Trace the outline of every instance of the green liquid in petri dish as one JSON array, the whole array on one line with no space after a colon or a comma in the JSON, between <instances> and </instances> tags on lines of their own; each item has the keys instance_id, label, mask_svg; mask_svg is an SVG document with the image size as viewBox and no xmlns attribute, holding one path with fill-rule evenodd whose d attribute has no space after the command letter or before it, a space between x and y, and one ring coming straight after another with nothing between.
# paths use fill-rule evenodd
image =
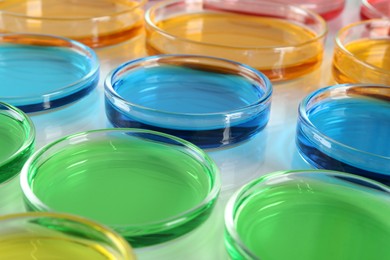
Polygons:
<instances>
[{"instance_id":1,"label":"green liquid in petri dish","mask_svg":"<svg viewBox=\"0 0 390 260\"><path fill-rule=\"evenodd\" d=\"M52 239L52 237L41 235L33 236L21 235L12 237L13 238L5 237L0 238L0 259L13 259L36 260L51 259L66 260L70 259L75 260L113 260L120 259L110 250L96 243L87 242L80 239L75 240L63 238Z\"/></svg>"},{"instance_id":2,"label":"green liquid in petri dish","mask_svg":"<svg viewBox=\"0 0 390 260\"><path fill-rule=\"evenodd\" d=\"M213 182L211 178L213 173L193 157L189 156L184 147L176 149L168 144L127 137L115 137L105 140L91 140L84 142L74 143L53 154L41 164L36 166L33 174L32 190L43 203L55 211L66 212L83 216L98 221L115 229L129 241L135 247L159 242L176 237L190 229L181 227L176 230L165 225L165 221L193 208L201 203L211 190ZM192 221L188 224L194 227L198 225L200 220L198 212L191 216L182 216ZM160 221L158 225L149 230L150 224ZM158 230L169 229L168 234ZM204 204L205 209L212 208Z\"/></svg>"},{"instance_id":3,"label":"green liquid in petri dish","mask_svg":"<svg viewBox=\"0 0 390 260\"><path fill-rule=\"evenodd\" d=\"M346 187L335 185L325 185L319 181L297 182L299 181L262 190L249 196L236 210L235 227L244 244L261 260L299 259L300 260L377 260L390 259L390 249L389 245L390 231L390 199L379 193L365 193ZM231 246L229 252L233 259L245 259ZM233 242L227 234L227 241Z\"/></svg>"},{"instance_id":4,"label":"green liquid in petri dish","mask_svg":"<svg viewBox=\"0 0 390 260\"><path fill-rule=\"evenodd\" d=\"M23 145L27 138L29 133L26 134L25 123L17 120L11 117L7 114L0 113L0 183L7 180L13 176L19 173L26 159L26 153L32 152L29 148L23 153L16 155L16 154Z\"/></svg>"}]
</instances>

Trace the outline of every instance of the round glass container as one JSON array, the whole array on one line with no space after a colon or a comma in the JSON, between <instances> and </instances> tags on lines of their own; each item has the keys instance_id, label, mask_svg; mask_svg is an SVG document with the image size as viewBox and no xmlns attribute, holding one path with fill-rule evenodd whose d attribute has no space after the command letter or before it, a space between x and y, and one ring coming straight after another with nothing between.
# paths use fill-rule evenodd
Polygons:
<instances>
[{"instance_id":1,"label":"round glass container","mask_svg":"<svg viewBox=\"0 0 390 260\"><path fill-rule=\"evenodd\" d=\"M88 259L101 260L113 259L120 260L134 260L135 257L130 247L126 241L118 235L105 227L99 224L86 219L66 214L48 213L21 213L16 214L0 216L0 258L5 259L44 260L42 259L84 260Z\"/></svg>"},{"instance_id":2,"label":"round glass container","mask_svg":"<svg viewBox=\"0 0 390 260\"><path fill-rule=\"evenodd\" d=\"M194 229L206 220L212 210L220 189L219 174L215 164L202 150L191 144L175 137L151 131L136 129L102 129L69 136L48 145L35 153L26 163L21 175L21 185L27 208L36 211L49 211L66 212L90 218L106 225L117 231L135 248L164 242L182 235Z\"/></svg>"},{"instance_id":3,"label":"round glass container","mask_svg":"<svg viewBox=\"0 0 390 260\"><path fill-rule=\"evenodd\" d=\"M143 6L147 0L44 0L10 0L6 1L0 1L0 32L7 33L32 33L57 35L73 39L94 48L107 46L120 43L133 38L139 35L143 32Z\"/></svg>"},{"instance_id":4,"label":"round glass container","mask_svg":"<svg viewBox=\"0 0 390 260\"><path fill-rule=\"evenodd\" d=\"M301 103L299 107L299 116L297 126L297 135L296 139L299 153L309 163L315 167L352 173L365 176L390 185L390 87L381 85L347 84L332 86L318 90L308 95Z\"/></svg>"},{"instance_id":5,"label":"round glass container","mask_svg":"<svg viewBox=\"0 0 390 260\"><path fill-rule=\"evenodd\" d=\"M126 127L145 128L174 135L187 140L203 148L214 148L238 143L249 139L263 129L269 120L272 86L268 79L261 73L245 65L227 60L203 56L177 55L162 55L143 58L126 63L114 70L106 79L105 85L106 113L109 120L114 127Z\"/></svg>"},{"instance_id":6,"label":"round glass container","mask_svg":"<svg viewBox=\"0 0 390 260\"><path fill-rule=\"evenodd\" d=\"M362 0L361 3L360 13L361 17L363 20L370 19L381 18L385 18L390 19L390 0Z\"/></svg>"},{"instance_id":7,"label":"round glass container","mask_svg":"<svg viewBox=\"0 0 390 260\"><path fill-rule=\"evenodd\" d=\"M9 180L18 174L21 170L25 162L32 153L34 148L35 136L35 128L32 122L27 115L26 115L20 110L6 103L0 102L0 184Z\"/></svg>"},{"instance_id":8,"label":"round glass container","mask_svg":"<svg viewBox=\"0 0 390 260\"><path fill-rule=\"evenodd\" d=\"M243 63L259 70L273 81L293 79L306 74L318 68L322 61L324 40L327 32L326 22L318 15L300 7L262 0L242 0L238 1L222 0L169 0L154 4L145 14L147 35L146 46L149 55L162 54L188 54L214 56L228 59Z\"/></svg>"},{"instance_id":9,"label":"round glass container","mask_svg":"<svg viewBox=\"0 0 390 260\"><path fill-rule=\"evenodd\" d=\"M23 34L0 34L0 81L2 85L0 89L0 100L16 106L26 112L35 112L63 106L78 100L90 93L96 87L99 77L99 62L93 50L82 44L65 38L47 35Z\"/></svg>"},{"instance_id":10,"label":"round glass container","mask_svg":"<svg viewBox=\"0 0 390 260\"><path fill-rule=\"evenodd\" d=\"M333 60L333 74L334 78L337 83L369 83L390 85L390 20L382 19L384 20L368 20L351 24L341 29L337 34L335 40L335 46Z\"/></svg>"},{"instance_id":11,"label":"round glass container","mask_svg":"<svg viewBox=\"0 0 390 260\"><path fill-rule=\"evenodd\" d=\"M257 259L278 260L282 259L319 260L338 260L353 259L357 260L374 259L390 259L390 250L387 239L390 235L390 227L388 219L390 212L390 189L386 186L359 176L338 172L319 170L294 171L278 172L264 176L245 185L230 198L225 211L225 244L228 252L232 259L248 260Z\"/></svg>"}]
</instances>

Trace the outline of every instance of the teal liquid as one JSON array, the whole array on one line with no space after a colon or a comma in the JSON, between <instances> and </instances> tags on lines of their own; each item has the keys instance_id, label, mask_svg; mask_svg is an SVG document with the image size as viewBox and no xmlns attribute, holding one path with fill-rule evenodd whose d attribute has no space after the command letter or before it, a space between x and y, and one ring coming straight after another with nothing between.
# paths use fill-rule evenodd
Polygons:
<instances>
[{"instance_id":1,"label":"teal liquid","mask_svg":"<svg viewBox=\"0 0 390 260\"><path fill-rule=\"evenodd\" d=\"M19 121L7 114L0 112L0 183L4 182L20 172L23 165L31 151L31 149L28 149L17 154L20 149L22 148L25 141L29 134L26 130L24 123Z\"/></svg>"},{"instance_id":2,"label":"teal liquid","mask_svg":"<svg viewBox=\"0 0 390 260\"><path fill-rule=\"evenodd\" d=\"M167 221L200 204L211 190L213 182L210 178L213 173L181 149L175 150L171 147L157 142L145 142L140 139L118 138L107 140L99 140L75 144L67 147L63 150L52 155L33 172L32 190L40 200L53 210L80 215L98 221L115 229L125 237L134 247L156 243L176 237L200 224L205 216L199 216L200 212L188 214L182 217L194 220L185 227L175 225L171 227L160 224L153 228L149 227L151 223L156 222ZM212 206L205 205L198 211L206 211Z\"/></svg>"},{"instance_id":3,"label":"teal liquid","mask_svg":"<svg viewBox=\"0 0 390 260\"><path fill-rule=\"evenodd\" d=\"M244 244L258 257L254 259L269 260L294 259L305 260L377 260L390 259L390 249L389 245L390 231L390 203L389 196L385 197L383 193L363 193L349 187L345 187L334 184L330 186L326 186L319 181L292 182L264 189L246 198L247 199L237 208L235 225L239 235ZM231 237L226 237L230 242L229 251L233 259L248 259L241 256L232 243Z\"/></svg>"}]
</instances>

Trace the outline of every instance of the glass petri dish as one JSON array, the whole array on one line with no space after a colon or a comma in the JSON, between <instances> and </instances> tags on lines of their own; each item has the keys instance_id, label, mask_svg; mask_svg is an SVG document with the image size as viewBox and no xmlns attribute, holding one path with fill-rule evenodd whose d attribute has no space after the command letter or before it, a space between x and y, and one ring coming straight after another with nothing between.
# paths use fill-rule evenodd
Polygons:
<instances>
[{"instance_id":1,"label":"glass petri dish","mask_svg":"<svg viewBox=\"0 0 390 260\"><path fill-rule=\"evenodd\" d=\"M65 212L89 218L109 226L121 235L134 247L141 247L164 242L190 232L206 220L211 212L220 189L219 174L215 164L203 151L191 144L175 137L151 131L136 129L103 129L76 134L63 138L44 147L35 153L26 163L21 175L21 185L27 208L34 211L48 211Z\"/></svg>"},{"instance_id":2,"label":"glass petri dish","mask_svg":"<svg viewBox=\"0 0 390 260\"><path fill-rule=\"evenodd\" d=\"M322 62L324 40L327 32L326 22L316 14L296 6L260 0L244 0L240 1L218 0L170 0L157 3L147 10L145 15L147 36L146 47L149 55L164 54L188 54L214 56L232 60L246 64L263 72L271 81L288 80L302 76L316 69Z\"/></svg>"},{"instance_id":3,"label":"glass petri dish","mask_svg":"<svg viewBox=\"0 0 390 260\"><path fill-rule=\"evenodd\" d=\"M215 148L239 143L248 140L264 128L269 120L272 86L268 79L261 73L245 65L227 60L212 57L183 55L163 55L143 58L131 61L122 65L110 73L106 78L105 85L106 114L108 119L114 127L123 127L142 128L166 133L180 137L202 148Z\"/></svg>"},{"instance_id":4,"label":"glass petri dish","mask_svg":"<svg viewBox=\"0 0 390 260\"><path fill-rule=\"evenodd\" d=\"M390 86L380 85L346 84L332 86L318 90L308 95L300 104L296 138L298 150L302 157L314 167L353 173L374 179L390 185Z\"/></svg>"},{"instance_id":5,"label":"glass petri dish","mask_svg":"<svg viewBox=\"0 0 390 260\"><path fill-rule=\"evenodd\" d=\"M63 106L78 100L90 93L96 87L99 77L99 61L93 50L82 44L65 38L47 35L23 34L0 34L0 82L2 82L2 88L0 88L0 100L16 106L26 112L36 112Z\"/></svg>"},{"instance_id":6,"label":"glass petri dish","mask_svg":"<svg viewBox=\"0 0 390 260\"><path fill-rule=\"evenodd\" d=\"M8 181L19 174L25 162L32 153L34 148L35 138L35 128L32 122L27 115L26 115L20 110L6 103L0 102L0 184Z\"/></svg>"},{"instance_id":7,"label":"glass petri dish","mask_svg":"<svg viewBox=\"0 0 390 260\"><path fill-rule=\"evenodd\" d=\"M23 259L27 260L60 259L64 259L84 260L88 259L101 260L113 259L122 260L134 260L135 257L128 243L122 238L114 232L99 224L86 219L66 214L50 213L23 213L0 216L0 259Z\"/></svg>"},{"instance_id":8,"label":"glass petri dish","mask_svg":"<svg viewBox=\"0 0 390 260\"><path fill-rule=\"evenodd\" d=\"M360 15L362 20L372 19L381 18L385 18L389 19L390 17L390 1L388 0L362 0L361 2Z\"/></svg>"},{"instance_id":9,"label":"glass petri dish","mask_svg":"<svg viewBox=\"0 0 390 260\"><path fill-rule=\"evenodd\" d=\"M390 259L390 250L387 246L387 239L390 235L390 226L388 220L388 216L390 212L390 189L386 186L362 177L339 172L319 170L302 170L279 172L269 174L251 182L244 186L231 197L225 209L225 245L232 259L262 259L275 260L279 259L322 260L335 260L354 259L358 260L373 259Z\"/></svg>"},{"instance_id":10,"label":"glass petri dish","mask_svg":"<svg viewBox=\"0 0 390 260\"><path fill-rule=\"evenodd\" d=\"M120 43L133 38L143 33L143 6L147 0L42 0L9 0L0 2L0 32L5 33L25 33L48 34L70 38L80 42L92 48L103 47Z\"/></svg>"},{"instance_id":11,"label":"glass petri dish","mask_svg":"<svg viewBox=\"0 0 390 260\"><path fill-rule=\"evenodd\" d=\"M333 60L333 67L332 71L334 79L338 83L370 83L390 85L390 20L368 20L351 24L341 29L337 34L335 40L335 46Z\"/></svg>"}]
</instances>

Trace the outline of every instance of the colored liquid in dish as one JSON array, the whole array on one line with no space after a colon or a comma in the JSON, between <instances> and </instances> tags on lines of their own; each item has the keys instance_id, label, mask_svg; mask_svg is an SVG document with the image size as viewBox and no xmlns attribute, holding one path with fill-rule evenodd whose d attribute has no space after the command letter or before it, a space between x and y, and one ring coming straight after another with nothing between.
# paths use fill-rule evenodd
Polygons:
<instances>
[{"instance_id":1,"label":"colored liquid in dish","mask_svg":"<svg viewBox=\"0 0 390 260\"><path fill-rule=\"evenodd\" d=\"M135 247L162 242L171 239L189 231L201 223L211 210L212 203L199 206L198 211L186 212L201 204L209 193L213 184L212 173L197 160L182 149L173 149L169 144L165 145L158 142L146 142L140 138L132 138L125 136L103 140L94 140L87 142L74 143L53 154L31 171L31 187L36 196L46 205L55 211L72 213L98 221L115 229ZM174 218L182 214L181 218L188 218L184 225L166 224L172 222ZM29 203L29 207L35 208Z\"/></svg>"},{"instance_id":2,"label":"colored liquid in dish","mask_svg":"<svg viewBox=\"0 0 390 260\"><path fill-rule=\"evenodd\" d=\"M387 245L387 239L390 235L390 225L388 219L390 211L388 194L377 191L364 192L345 185L338 185L337 180L333 183L323 183L320 176L317 180L293 180L255 191L243 199L234 212L235 218L234 225L241 240L248 249L259 259L269 260L290 259L310 260L314 259L321 260L346 260L385 259L390 258L390 249ZM237 250L231 237L226 233L226 242L232 259L246 259Z\"/></svg>"},{"instance_id":3,"label":"colored liquid in dish","mask_svg":"<svg viewBox=\"0 0 390 260\"><path fill-rule=\"evenodd\" d=\"M341 50L336 46L333 62L333 76L337 83L373 83L390 85L390 38L383 38L381 39L364 39L351 42L345 46L346 50L353 55L348 54Z\"/></svg>"},{"instance_id":4,"label":"colored liquid in dish","mask_svg":"<svg viewBox=\"0 0 390 260\"><path fill-rule=\"evenodd\" d=\"M230 59L246 64L259 70L272 80L285 80L297 77L313 71L321 63L323 46L316 38L316 34L308 28L281 19L231 13L210 13L206 12L182 15L157 22L156 26L176 39L167 38L149 29L147 43L148 54L171 54L175 53L190 54L200 54ZM294 46L288 49L277 51L272 49L285 46ZM189 45L188 41L195 42Z\"/></svg>"},{"instance_id":5,"label":"colored liquid in dish","mask_svg":"<svg viewBox=\"0 0 390 260\"><path fill-rule=\"evenodd\" d=\"M265 102L264 107L252 110L247 115L243 112L238 112L234 115L225 117L224 113L228 114L232 111L239 111L257 103L266 91L245 77L211 69L206 66L195 68L165 65L153 68L141 68L125 76L114 84L113 88L123 99L135 105L150 109L141 113L136 114L136 109L127 111L118 106L106 98L106 113L110 122L116 127L144 128L166 133L180 137L204 148L217 147L222 145L238 143L250 138L264 128L268 121L269 115L269 102ZM167 115L155 115L150 110L160 111Z\"/></svg>"},{"instance_id":6,"label":"colored liquid in dish","mask_svg":"<svg viewBox=\"0 0 390 260\"><path fill-rule=\"evenodd\" d=\"M5 32L42 33L62 36L73 39L95 48L116 44L132 38L142 33L143 29L143 10L138 1L106 0L74 0L70 1L58 0L12 0L0 2L0 9L5 12L0 15L2 22L0 31Z\"/></svg>"}]
</instances>

